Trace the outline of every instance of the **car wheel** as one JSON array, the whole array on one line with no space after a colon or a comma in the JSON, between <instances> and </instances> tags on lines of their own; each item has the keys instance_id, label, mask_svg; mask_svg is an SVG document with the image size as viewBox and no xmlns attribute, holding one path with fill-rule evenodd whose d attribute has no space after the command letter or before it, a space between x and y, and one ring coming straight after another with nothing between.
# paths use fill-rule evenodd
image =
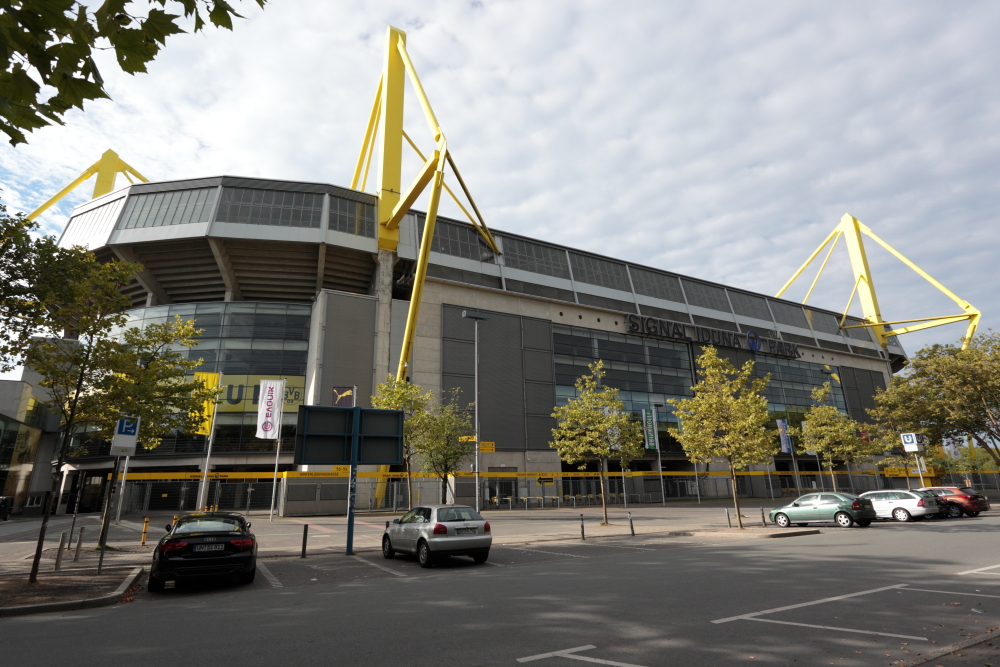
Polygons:
<instances>
[{"instance_id":1,"label":"car wheel","mask_svg":"<svg viewBox=\"0 0 1000 667\"><path fill-rule=\"evenodd\" d=\"M971 517L976 517L980 514L979 510L974 512L965 512L966 516Z\"/></svg>"},{"instance_id":2,"label":"car wheel","mask_svg":"<svg viewBox=\"0 0 1000 667\"><path fill-rule=\"evenodd\" d=\"M779 527L786 528L790 526L791 522L788 516L782 513L778 513L775 517L775 522Z\"/></svg>"},{"instance_id":3,"label":"car wheel","mask_svg":"<svg viewBox=\"0 0 1000 667\"><path fill-rule=\"evenodd\" d=\"M487 549L486 551L474 554L471 556L476 564L482 564L486 562L490 553Z\"/></svg>"},{"instance_id":4,"label":"car wheel","mask_svg":"<svg viewBox=\"0 0 1000 667\"><path fill-rule=\"evenodd\" d=\"M949 506L948 513L950 518L959 518L963 516L963 512L960 506L954 504Z\"/></svg>"},{"instance_id":5,"label":"car wheel","mask_svg":"<svg viewBox=\"0 0 1000 667\"><path fill-rule=\"evenodd\" d=\"M418 542L417 551L418 561L421 567L426 568L432 567L433 563L433 557L428 545L425 541Z\"/></svg>"},{"instance_id":6,"label":"car wheel","mask_svg":"<svg viewBox=\"0 0 1000 667\"><path fill-rule=\"evenodd\" d=\"M248 572L244 572L239 575L239 582L242 584L249 584L253 582L255 578L256 572L256 567Z\"/></svg>"},{"instance_id":7,"label":"car wheel","mask_svg":"<svg viewBox=\"0 0 1000 667\"><path fill-rule=\"evenodd\" d=\"M900 522L906 522L911 520L911 515L906 509L902 508L897 508L893 510L892 515L894 519Z\"/></svg>"},{"instance_id":8,"label":"car wheel","mask_svg":"<svg viewBox=\"0 0 1000 667\"><path fill-rule=\"evenodd\" d=\"M382 544L382 551L384 559L394 559L395 551L392 546L390 539L388 535L383 537Z\"/></svg>"},{"instance_id":9,"label":"car wheel","mask_svg":"<svg viewBox=\"0 0 1000 667\"><path fill-rule=\"evenodd\" d=\"M871 525L872 521L871 519L864 519L862 520L858 520L856 523L859 527L864 528L868 527Z\"/></svg>"},{"instance_id":10,"label":"car wheel","mask_svg":"<svg viewBox=\"0 0 1000 667\"><path fill-rule=\"evenodd\" d=\"M847 528L851 527L854 523L853 519L850 515L845 512L838 512L835 516L835 521L837 525L843 528Z\"/></svg>"},{"instance_id":11,"label":"car wheel","mask_svg":"<svg viewBox=\"0 0 1000 667\"><path fill-rule=\"evenodd\" d=\"M150 576L148 580L147 587L148 592L163 592L165 584L165 580L162 578Z\"/></svg>"}]
</instances>

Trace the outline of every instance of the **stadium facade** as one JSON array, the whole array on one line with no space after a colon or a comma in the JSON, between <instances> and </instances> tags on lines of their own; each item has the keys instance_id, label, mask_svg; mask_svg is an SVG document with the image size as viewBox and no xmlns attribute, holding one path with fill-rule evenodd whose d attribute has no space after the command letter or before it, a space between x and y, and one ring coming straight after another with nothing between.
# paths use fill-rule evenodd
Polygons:
<instances>
[{"instance_id":1,"label":"stadium facade","mask_svg":"<svg viewBox=\"0 0 1000 667\"><path fill-rule=\"evenodd\" d=\"M619 388L626 407L633 411L691 395L694 360L700 345L712 344L735 362L755 359L757 372L772 374L767 394L772 413L796 424L810 404L810 389L830 380L837 405L861 421L876 392L903 363L906 355L894 339L884 351L864 328L841 330L837 313L501 231L494 232L502 254L494 255L469 224L438 218L410 369L410 380L436 393L456 388L473 401L473 324L460 313L470 308L490 315L480 326L481 440L495 442L496 453L483 453L481 471L557 472L565 469L550 446L553 407L574 395L574 382L594 359L604 359L608 384ZM290 470L297 407L304 404L331 405L338 388L357 386L359 403L366 406L376 384L397 368L424 214L412 210L401 223L399 247L388 266L379 266L374 196L333 185L224 176L130 185L76 207L59 244L88 246L100 258L141 262L145 269L125 289L132 302L128 326L142 326L179 315L205 331L191 355L205 360L200 370L223 374L224 398L217 420L211 467L213 472L270 470L275 460L274 442L255 439L257 389L262 378L287 378L281 468ZM66 467L59 511L66 512L79 492L82 511L96 510L111 462L105 443L81 439L74 443L74 456ZM132 458L131 471L200 471L204 464L206 437L178 434ZM663 412L659 425L663 470L692 470L671 432L674 416ZM633 463L632 470L657 470L655 452ZM772 471L790 470L786 455L777 456ZM37 380L28 369L23 379L31 385Z\"/></svg>"}]
</instances>

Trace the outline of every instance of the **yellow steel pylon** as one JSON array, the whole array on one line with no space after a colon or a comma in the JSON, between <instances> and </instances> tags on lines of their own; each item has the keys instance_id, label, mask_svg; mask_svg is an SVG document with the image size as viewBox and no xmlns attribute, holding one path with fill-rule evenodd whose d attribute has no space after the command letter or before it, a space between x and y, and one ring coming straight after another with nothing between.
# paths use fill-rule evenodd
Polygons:
<instances>
[{"instance_id":1,"label":"yellow steel pylon","mask_svg":"<svg viewBox=\"0 0 1000 667\"><path fill-rule=\"evenodd\" d=\"M442 188L452 197L493 252L500 254L497 246L466 186L448 149L447 141L432 109L406 48L406 34L390 25L387 30L382 74L379 82L365 135L351 183L352 189L365 188L372 157L378 140L379 160L376 190L378 201L378 248L395 252L399 239L399 223L427 186L431 184L430 199L420 248L397 376L401 380L405 379L407 362L412 348ZM436 145L431 157L426 159L403 129L404 87L406 77L411 81ZM424 164L406 191L401 188L402 143L405 138ZM475 215L471 215L444 181L446 163L451 168Z\"/></svg>"},{"instance_id":2,"label":"yellow steel pylon","mask_svg":"<svg viewBox=\"0 0 1000 667\"><path fill-rule=\"evenodd\" d=\"M840 238L843 237L847 246L855 280L854 286L840 322L841 329L871 328L880 343L885 349L889 337L961 321L968 321L966 333L963 339L963 348L968 345L975 333L981 316L980 311L956 295L876 235L865 225L849 214L844 214L839 224L775 296L779 298L804 271L826 246L830 247L802 303L806 303ZM864 245L862 235L868 236L957 304L965 312L955 315L912 319L887 322L882 317ZM843 326L855 295L859 297L866 323L857 325ZM886 325L906 324L919 323L899 329L889 329Z\"/></svg>"},{"instance_id":3,"label":"yellow steel pylon","mask_svg":"<svg viewBox=\"0 0 1000 667\"><path fill-rule=\"evenodd\" d=\"M65 196L83 182L92 176L97 175L92 199L113 191L117 174L122 173L132 183L131 174L143 182L148 182L148 180L120 158L113 150L108 149L99 160L89 167L68 185L27 216L27 220L33 220Z\"/></svg>"}]
</instances>

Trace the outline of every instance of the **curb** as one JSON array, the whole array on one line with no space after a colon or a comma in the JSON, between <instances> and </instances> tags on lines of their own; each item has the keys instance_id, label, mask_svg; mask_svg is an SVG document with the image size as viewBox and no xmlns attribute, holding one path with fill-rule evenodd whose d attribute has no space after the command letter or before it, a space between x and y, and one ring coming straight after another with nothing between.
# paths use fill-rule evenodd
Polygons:
<instances>
[{"instance_id":1,"label":"curb","mask_svg":"<svg viewBox=\"0 0 1000 667\"><path fill-rule=\"evenodd\" d=\"M33 614L96 608L115 604L123 598L128 590L139 578L144 572L144 568L136 567L132 571L118 587L114 592L100 597L60 602L44 603L31 605L0 607L0 618L23 616Z\"/></svg>"},{"instance_id":2,"label":"curb","mask_svg":"<svg viewBox=\"0 0 1000 667\"><path fill-rule=\"evenodd\" d=\"M741 533L731 532L691 531L681 531L668 533L669 536L676 537L700 537L705 538L710 537L714 538L717 537L735 539L772 539L792 537L821 534L821 530L817 529L808 529L806 530L800 530L766 533L755 533L751 532Z\"/></svg>"},{"instance_id":3,"label":"curb","mask_svg":"<svg viewBox=\"0 0 1000 667\"><path fill-rule=\"evenodd\" d=\"M929 663L950 654L963 649L969 648L978 644L1000 637L1000 628L989 632L974 636L953 644L939 648L928 654L921 655L918 662L908 663L907 667L915 667Z\"/></svg>"}]
</instances>

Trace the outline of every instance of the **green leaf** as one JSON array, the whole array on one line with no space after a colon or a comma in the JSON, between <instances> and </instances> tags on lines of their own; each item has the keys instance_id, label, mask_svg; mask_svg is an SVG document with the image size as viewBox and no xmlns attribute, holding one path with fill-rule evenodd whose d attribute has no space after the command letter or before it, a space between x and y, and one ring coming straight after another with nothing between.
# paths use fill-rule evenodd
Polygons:
<instances>
[{"instance_id":1,"label":"green leaf","mask_svg":"<svg viewBox=\"0 0 1000 667\"><path fill-rule=\"evenodd\" d=\"M175 23L175 19L179 18L180 15L168 14L158 9L151 9L147 18L142 24L142 29L148 37L160 43L165 45L168 35L183 33L185 32Z\"/></svg>"}]
</instances>

